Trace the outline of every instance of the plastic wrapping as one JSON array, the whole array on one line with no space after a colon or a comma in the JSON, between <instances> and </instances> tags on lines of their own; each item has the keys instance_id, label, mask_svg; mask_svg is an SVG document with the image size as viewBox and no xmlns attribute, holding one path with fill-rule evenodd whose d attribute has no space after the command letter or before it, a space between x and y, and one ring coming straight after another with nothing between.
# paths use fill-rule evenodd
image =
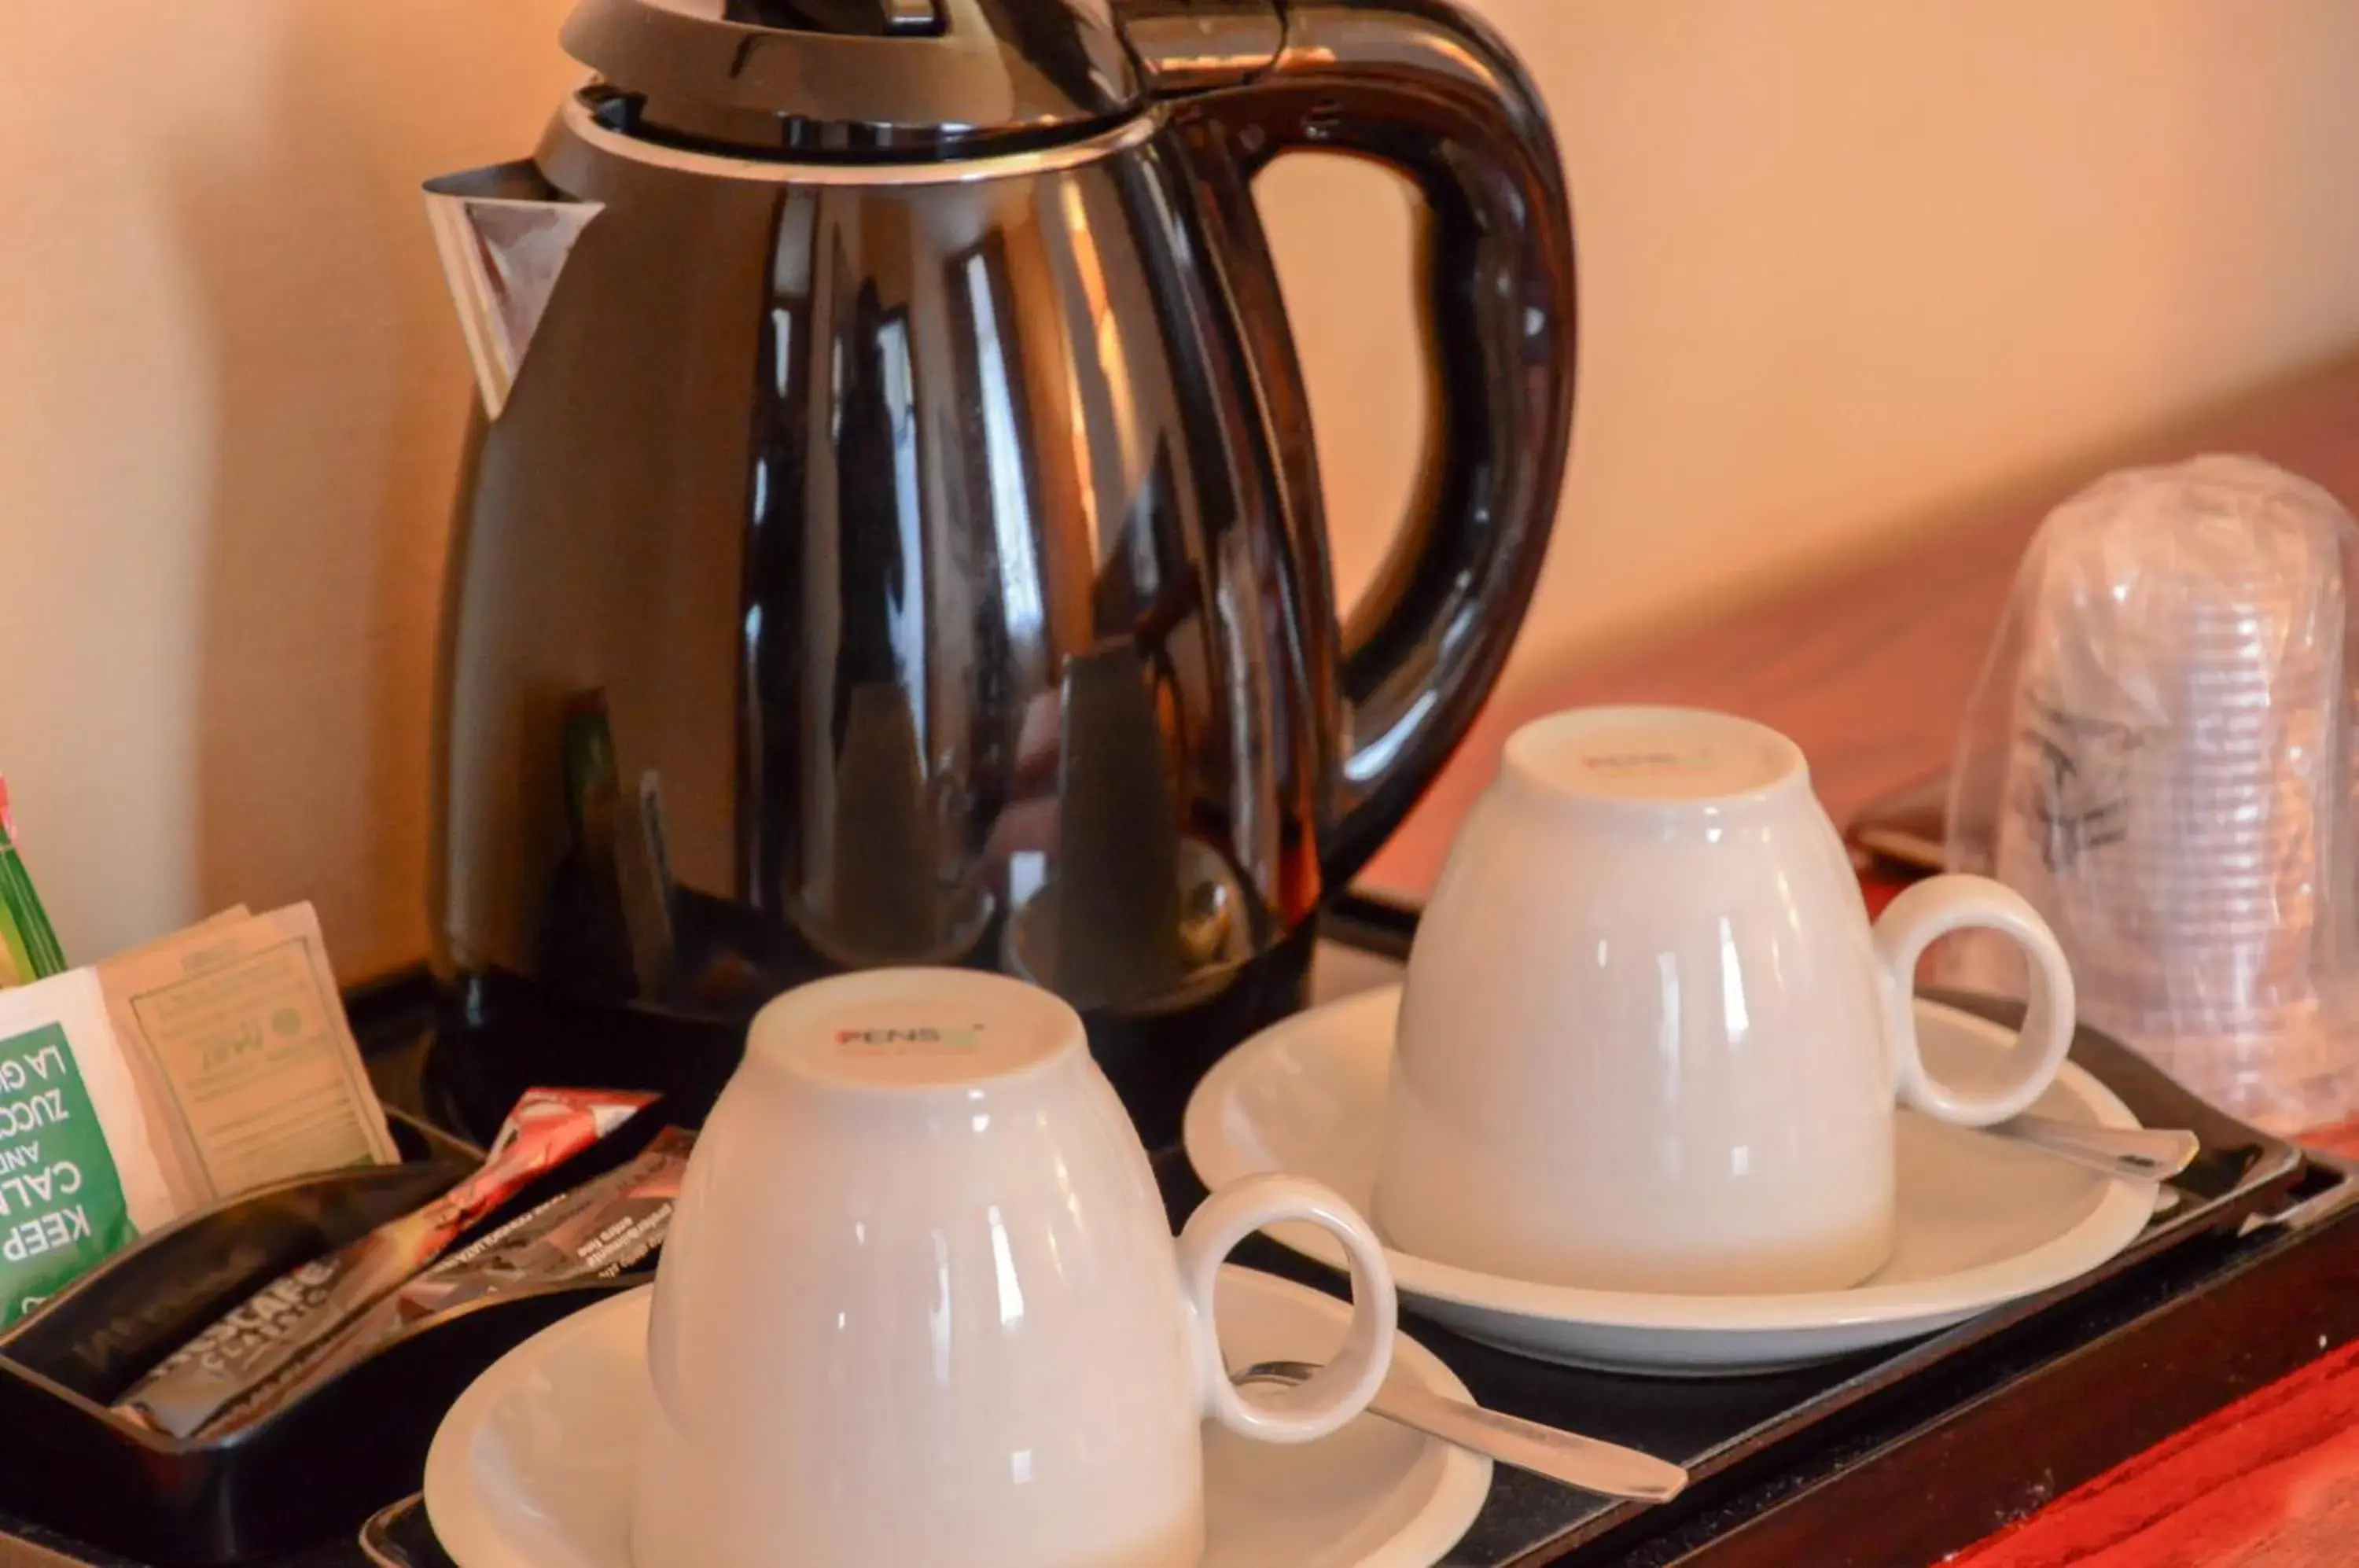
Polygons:
<instances>
[{"instance_id":1,"label":"plastic wrapping","mask_svg":"<svg viewBox=\"0 0 2359 1568\"><path fill-rule=\"evenodd\" d=\"M2054 510L2034 536L1962 738L1948 811L1950 866L1998 877L2031 898L2056 930L2074 964L2082 1019L2130 1041L2188 1086L2238 1116L2276 1131L2336 1122L2359 1110L2359 989L2354 984L2354 667L2352 605L2359 528L2326 491L2254 458L2215 456L2109 475ZM1958 948L1950 977L2009 992L2011 955L1978 941Z\"/></svg>"}]
</instances>

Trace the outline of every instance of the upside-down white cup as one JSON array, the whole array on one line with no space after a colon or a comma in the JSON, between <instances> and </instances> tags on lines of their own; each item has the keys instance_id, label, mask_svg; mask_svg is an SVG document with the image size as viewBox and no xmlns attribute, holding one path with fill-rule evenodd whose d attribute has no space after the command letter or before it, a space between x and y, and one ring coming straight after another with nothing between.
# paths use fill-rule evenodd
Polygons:
<instances>
[{"instance_id":1,"label":"upside-down white cup","mask_svg":"<svg viewBox=\"0 0 2359 1568\"><path fill-rule=\"evenodd\" d=\"M1141 1142L1087 1049L1081 1018L1049 992L984 972L889 968L826 980L779 997L755 1020L745 1060L700 1136L658 1274L648 1347L656 1409L642 1452L631 1525L636 1562L668 1568L1196 1568L1204 1541L1201 1423L1208 1417L1250 1437L1293 1443L1326 1436L1364 1410L1388 1369L1397 1310L1382 1249L1365 1223L1326 1188L1287 1176L1258 1177L1215 1192L1191 1216L1176 1246ZM1334 1232L1350 1255L1354 1310L1343 1346L1310 1384L1248 1400L1228 1383L1213 1329L1213 1282L1223 1257L1253 1230L1277 1220L1307 1220Z\"/></svg>"},{"instance_id":2,"label":"upside-down white cup","mask_svg":"<svg viewBox=\"0 0 2359 1568\"><path fill-rule=\"evenodd\" d=\"M2024 898L1981 877L1939 877L1905 891L1871 928L1854 871L1793 743L1767 728L1726 715L1674 709L1602 709L1562 713L1526 726L1508 741L1502 772L1462 826L1414 942L1401 1009L1374 1214L1387 1240L1409 1254L1511 1279L1620 1290L1749 1293L1843 1289L1870 1275L1889 1257L1896 1225L1894 1101L1958 1125L1984 1126L2024 1111L2057 1076L2074 1029L2073 980L2054 936ZM1919 1058L1911 1004L1916 961L1937 936L1965 927L1995 928L2021 943L2031 960L2030 1009L2004 1079L1968 1085L1936 1082Z\"/></svg>"}]
</instances>

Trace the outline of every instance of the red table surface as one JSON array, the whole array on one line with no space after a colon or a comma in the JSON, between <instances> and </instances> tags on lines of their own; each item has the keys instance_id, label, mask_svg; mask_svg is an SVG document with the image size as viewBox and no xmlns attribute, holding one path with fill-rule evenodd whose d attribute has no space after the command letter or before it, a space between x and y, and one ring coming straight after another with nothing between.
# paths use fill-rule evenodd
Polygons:
<instances>
[{"instance_id":1,"label":"red table surface","mask_svg":"<svg viewBox=\"0 0 2359 1568\"><path fill-rule=\"evenodd\" d=\"M2359 1341L2230 1406L1948 1561L1955 1568L2314 1568L2359 1563Z\"/></svg>"}]
</instances>

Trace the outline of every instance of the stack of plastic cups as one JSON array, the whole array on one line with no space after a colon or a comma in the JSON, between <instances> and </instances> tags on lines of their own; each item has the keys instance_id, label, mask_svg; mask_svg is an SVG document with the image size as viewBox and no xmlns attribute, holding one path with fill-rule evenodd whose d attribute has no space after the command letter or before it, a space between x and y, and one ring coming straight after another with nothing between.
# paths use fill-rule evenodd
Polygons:
<instances>
[{"instance_id":1,"label":"stack of plastic cups","mask_svg":"<svg viewBox=\"0 0 2359 1568\"><path fill-rule=\"evenodd\" d=\"M2316 487L2252 460L2209 458L2171 470L2117 475L2067 504L2045 524L2018 591L2023 638L1995 869L2042 909L2072 956L2084 1020L2135 1043L2185 1084L2249 1120L2283 1130L2341 1118L2359 1107L2351 899L2353 755L2346 654L2348 517Z\"/></svg>"}]
</instances>

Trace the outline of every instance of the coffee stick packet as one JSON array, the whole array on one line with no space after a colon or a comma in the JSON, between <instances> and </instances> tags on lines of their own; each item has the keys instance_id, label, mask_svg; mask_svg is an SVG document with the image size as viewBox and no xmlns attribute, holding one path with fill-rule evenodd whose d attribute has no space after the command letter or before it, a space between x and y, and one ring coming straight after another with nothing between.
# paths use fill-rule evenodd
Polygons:
<instances>
[{"instance_id":1,"label":"coffee stick packet","mask_svg":"<svg viewBox=\"0 0 2359 1568\"><path fill-rule=\"evenodd\" d=\"M347 1323L447 1250L459 1236L527 1185L619 1127L655 1096L608 1091L538 1089L528 1091L509 1114L481 1168L432 1203L386 1224L336 1252L294 1269L260 1290L139 1380L116 1407L117 1412L174 1436L192 1436L212 1418L301 1361Z\"/></svg>"},{"instance_id":2,"label":"coffee stick packet","mask_svg":"<svg viewBox=\"0 0 2359 1568\"><path fill-rule=\"evenodd\" d=\"M97 965L114 1028L140 1073L175 1187L188 1207L201 1206L277 1181L357 1164L394 1162L398 1155L346 1019L315 914L306 904L255 917L237 909Z\"/></svg>"},{"instance_id":3,"label":"coffee stick packet","mask_svg":"<svg viewBox=\"0 0 2359 1568\"><path fill-rule=\"evenodd\" d=\"M617 1276L639 1264L663 1244L694 1140L692 1131L667 1127L636 1160L542 1203L455 1252L365 1310L307 1358L205 1423L199 1435L212 1438L248 1426L304 1392L325 1383L424 1319L516 1291Z\"/></svg>"}]
</instances>

